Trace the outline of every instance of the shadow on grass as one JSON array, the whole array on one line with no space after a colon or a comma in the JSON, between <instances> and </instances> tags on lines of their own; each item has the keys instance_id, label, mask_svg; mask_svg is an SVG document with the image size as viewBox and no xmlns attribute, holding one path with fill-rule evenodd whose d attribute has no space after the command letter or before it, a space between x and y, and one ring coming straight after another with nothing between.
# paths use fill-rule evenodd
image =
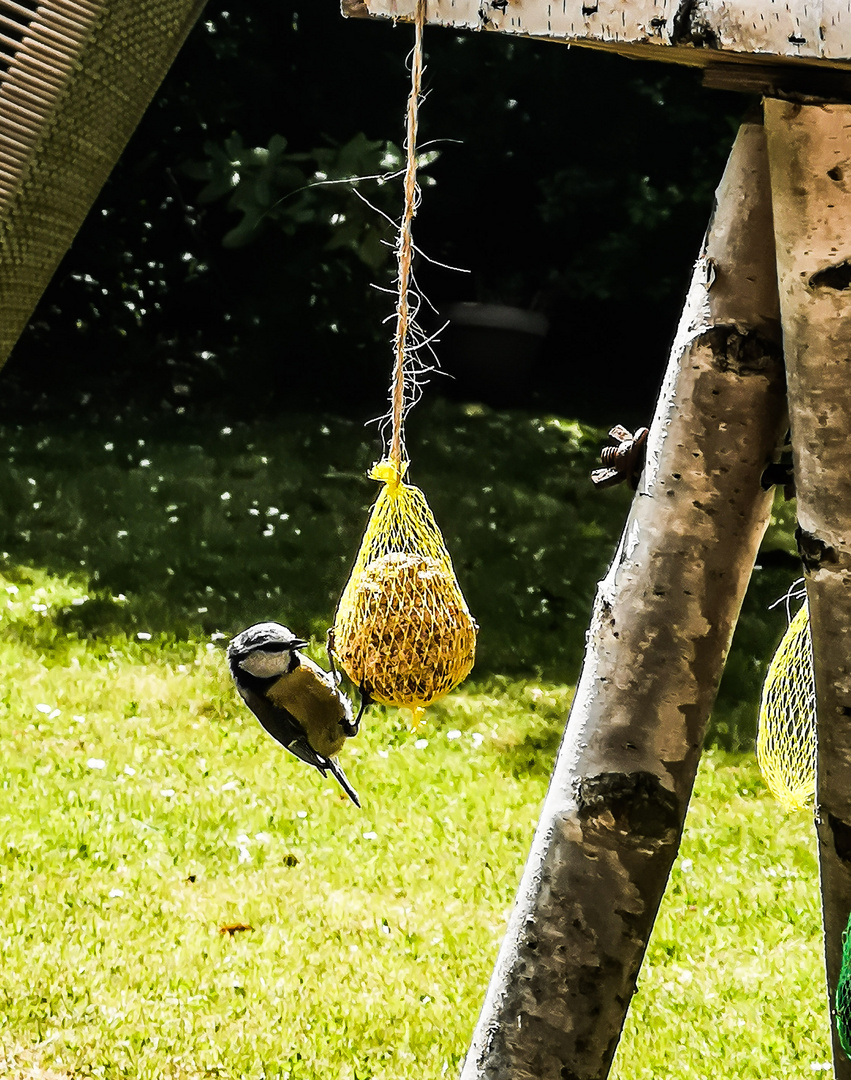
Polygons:
<instances>
[{"instance_id":1,"label":"shadow on grass","mask_svg":"<svg viewBox=\"0 0 851 1080\"><path fill-rule=\"evenodd\" d=\"M254 621L274 619L324 640L378 487L364 476L381 451L373 432L341 418L289 416L280 425L185 421L182 428L119 418L109 431L39 425L0 428L8 450L0 467L0 569L10 582L29 565L79 581L88 598L50 613L58 633L94 639L120 634L231 635ZM442 530L470 607L481 626L476 672L523 676L535 671L548 681L573 682L578 674L594 591L614 551L631 496L626 490L595 492L587 476L596 463L602 434L574 422L437 402L414 413L407 434L413 457L410 480L424 490ZM794 572L784 566L759 571L747 601L721 699L733 708L757 699L763 669L783 629L782 618L766 616L767 604L785 591ZM788 520L783 520L772 541L780 554L792 544ZM545 746L516 751L529 765L558 738L546 736Z\"/></svg>"},{"instance_id":2,"label":"shadow on grass","mask_svg":"<svg viewBox=\"0 0 851 1080\"><path fill-rule=\"evenodd\" d=\"M254 619L274 618L321 635L331 620L378 487L364 476L380 450L362 429L339 418L289 417L287 426L195 424L181 432L152 431L144 424L121 423L105 435L34 427L4 431L8 452L0 470L1 541L7 573L15 562L75 576L86 584L89 601L59 614L60 626L87 636L119 632L232 633ZM442 529L468 600L482 627L480 661L486 670L527 670L534 665L567 677L577 666L590 598L617 536L627 502L620 494L593 504L582 504L599 434L568 422L440 405L421 412L408 440L417 449L410 478L424 489Z\"/></svg>"},{"instance_id":3,"label":"shadow on grass","mask_svg":"<svg viewBox=\"0 0 851 1080\"><path fill-rule=\"evenodd\" d=\"M535 777L546 778L551 775L566 721L566 716L562 721L552 720L535 731L526 734L518 744L506 748L500 756L502 768L512 775L519 777Z\"/></svg>"}]
</instances>

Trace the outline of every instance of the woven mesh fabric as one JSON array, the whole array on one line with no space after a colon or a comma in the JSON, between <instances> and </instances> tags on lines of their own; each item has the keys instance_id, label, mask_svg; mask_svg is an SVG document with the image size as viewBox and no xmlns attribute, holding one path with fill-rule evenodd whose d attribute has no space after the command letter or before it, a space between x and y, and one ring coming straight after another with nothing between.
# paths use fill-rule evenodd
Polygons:
<instances>
[{"instance_id":1,"label":"woven mesh fabric","mask_svg":"<svg viewBox=\"0 0 851 1080\"><path fill-rule=\"evenodd\" d=\"M40 297L203 6L203 0L45 0L21 31L19 47L7 49L0 85L0 293L0 365L5 362Z\"/></svg>"},{"instance_id":2,"label":"woven mesh fabric","mask_svg":"<svg viewBox=\"0 0 851 1080\"><path fill-rule=\"evenodd\" d=\"M757 757L766 785L787 810L801 810L814 795L816 762L816 703L808 606L804 603L790 624L772 660L763 686L757 742Z\"/></svg>"},{"instance_id":3,"label":"woven mesh fabric","mask_svg":"<svg viewBox=\"0 0 851 1080\"><path fill-rule=\"evenodd\" d=\"M849 920L842 938L842 960L839 978L837 983L835 1007L837 1032L842 1049L851 1058L851 914Z\"/></svg>"},{"instance_id":4,"label":"woven mesh fabric","mask_svg":"<svg viewBox=\"0 0 851 1080\"><path fill-rule=\"evenodd\" d=\"M419 710L439 699L464 679L473 666L477 630L457 581L443 538L420 489L402 483L386 463L373 470L372 476L386 481L373 507L356 561L338 607L333 634L333 648L348 676L379 702Z\"/></svg>"}]
</instances>

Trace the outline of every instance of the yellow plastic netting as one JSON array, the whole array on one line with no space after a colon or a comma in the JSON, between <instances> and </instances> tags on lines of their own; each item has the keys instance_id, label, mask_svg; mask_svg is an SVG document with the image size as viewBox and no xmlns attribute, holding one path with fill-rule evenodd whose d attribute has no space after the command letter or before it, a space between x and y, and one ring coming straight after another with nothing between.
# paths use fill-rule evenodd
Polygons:
<instances>
[{"instance_id":1,"label":"yellow plastic netting","mask_svg":"<svg viewBox=\"0 0 851 1080\"><path fill-rule=\"evenodd\" d=\"M416 716L421 709L443 696L467 676L473 665L477 629L458 584L449 555L437 525L420 489L401 482L400 470L386 460L375 467L369 475L384 485L373 507L355 565L339 605L334 626L334 650L348 676L378 702L411 708Z\"/></svg>"},{"instance_id":2,"label":"yellow plastic netting","mask_svg":"<svg viewBox=\"0 0 851 1080\"><path fill-rule=\"evenodd\" d=\"M757 741L757 757L765 782L772 793L787 810L803 809L815 793L816 743L816 705L808 608L805 601L789 626L771 662L763 687Z\"/></svg>"}]
</instances>

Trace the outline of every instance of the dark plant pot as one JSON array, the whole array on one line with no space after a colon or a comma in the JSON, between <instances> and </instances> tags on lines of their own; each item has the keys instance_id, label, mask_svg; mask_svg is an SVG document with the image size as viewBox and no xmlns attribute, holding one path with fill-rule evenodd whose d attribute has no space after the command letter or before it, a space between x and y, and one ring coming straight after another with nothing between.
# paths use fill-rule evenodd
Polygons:
<instances>
[{"instance_id":1,"label":"dark plant pot","mask_svg":"<svg viewBox=\"0 0 851 1080\"><path fill-rule=\"evenodd\" d=\"M498 407L525 405L531 388L533 371L549 327L548 319L540 313L503 305L468 302L449 305L441 311L441 317L450 323L440 336L440 342L436 350L443 370L448 377L435 379L432 386L444 396L454 400L475 401Z\"/></svg>"}]
</instances>

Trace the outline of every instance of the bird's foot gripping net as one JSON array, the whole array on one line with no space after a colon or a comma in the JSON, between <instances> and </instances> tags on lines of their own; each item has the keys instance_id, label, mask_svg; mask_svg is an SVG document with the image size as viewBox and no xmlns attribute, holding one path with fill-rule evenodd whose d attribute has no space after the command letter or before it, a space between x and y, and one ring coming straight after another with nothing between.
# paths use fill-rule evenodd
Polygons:
<instances>
[{"instance_id":1,"label":"bird's foot gripping net","mask_svg":"<svg viewBox=\"0 0 851 1080\"><path fill-rule=\"evenodd\" d=\"M370 476L384 484L373 507L355 564L337 610L333 635L335 655L351 680L374 701L411 709L416 724L423 709L446 694L465 678L473 666L477 628L458 584L443 538L421 490L402 482L406 467L386 460L373 467Z\"/></svg>"}]
</instances>

